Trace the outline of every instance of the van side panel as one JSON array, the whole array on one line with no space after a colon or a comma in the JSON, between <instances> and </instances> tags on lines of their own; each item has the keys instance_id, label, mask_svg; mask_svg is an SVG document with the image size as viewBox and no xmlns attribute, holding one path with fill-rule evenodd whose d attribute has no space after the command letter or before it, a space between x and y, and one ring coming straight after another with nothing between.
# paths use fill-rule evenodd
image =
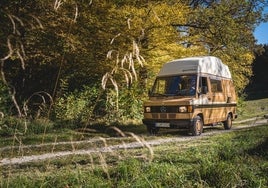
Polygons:
<instances>
[{"instance_id":1,"label":"van side panel","mask_svg":"<svg viewBox=\"0 0 268 188\"><path fill-rule=\"evenodd\" d=\"M224 79L218 79L221 83L221 88L215 89L217 86L213 83L212 79L209 79L209 91L207 95L208 99L208 104L203 106L204 124L212 124L216 122L220 122L225 121L228 114L230 113L232 116L236 114L236 99L235 90L233 85L232 80Z\"/></svg>"}]
</instances>

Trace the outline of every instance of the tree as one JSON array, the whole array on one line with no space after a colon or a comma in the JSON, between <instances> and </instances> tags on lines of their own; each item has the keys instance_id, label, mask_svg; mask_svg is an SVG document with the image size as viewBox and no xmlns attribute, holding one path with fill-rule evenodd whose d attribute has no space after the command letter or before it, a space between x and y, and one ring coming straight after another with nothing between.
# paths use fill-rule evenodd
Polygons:
<instances>
[{"instance_id":1,"label":"tree","mask_svg":"<svg viewBox=\"0 0 268 188\"><path fill-rule=\"evenodd\" d=\"M254 61L252 65L253 74L250 82L245 89L245 93L247 94L247 98L250 99L268 98L268 76L267 72L268 66L268 45L260 45L261 48L262 46L263 51L255 51L255 57Z\"/></svg>"},{"instance_id":2,"label":"tree","mask_svg":"<svg viewBox=\"0 0 268 188\"><path fill-rule=\"evenodd\" d=\"M32 95L39 92L46 93L49 102L51 97L55 103L71 95L80 96L84 99L84 95L79 95L79 91L87 93L84 89L90 87L94 88L103 81L103 87L111 89L97 97L107 101L109 94L114 95L117 101L116 110L122 111L130 106L121 104L129 104L133 101L143 99L147 90L163 63L176 58L201 55L214 55L220 57L231 69L237 89L241 91L247 83L251 72L251 64L254 57L255 41L253 34L254 27L266 18L262 13L264 0L247 1L231 0L192 0L186 1L176 0L172 1L124 0L95 1L89 0L80 1L74 0L67 1L59 0L29 0L25 1L17 0L12 1L2 0L0 6L0 45L2 69L2 81L8 86L17 114L23 117L25 103L30 97L32 102L37 101ZM116 95L111 91L116 88ZM127 94L134 97L128 99ZM141 103L137 103L137 107L141 107Z\"/></svg>"},{"instance_id":3,"label":"tree","mask_svg":"<svg viewBox=\"0 0 268 188\"><path fill-rule=\"evenodd\" d=\"M257 24L265 18L265 15L262 15L263 7L265 1L261 0L250 1L226 0L219 1L191 1L192 6L194 4L192 15L189 15L187 24L174 23L179 27L186 27L187 31L186 31L189 37L187 42L189 46L204 46L209 51L206 53L220 57L230 68L234 79L235 85L240 93L247 84L252 73L251 67L254 57L255 39L253 35L253 31Z\"/></svg>"},{"instance_id":4,"label":"tree","mask_svg":"<svg viewBox=\"0 0 268 188\"><path fill-rule=\"evenodd\" d=\"M41 27L40 23L37 17L33 14L25 14L25 9L20 9L20 0L16 0L11 2L7 1L2 1L0 7L1 22L0 26L1 30L0 31L0 51L4 54L0 57L1 65L1 80L5 85L8 89L13 102L19 116L21 117L23 114L21 109L17 101L16 96L16 88L14 85L14 83L9 81L8 77L12 77L15 73L20 74L21 70L25 70L26 65L25 63L27 58L26 54L24 37L27 31L32 29L36 27ZM5 67L11 67L13 74L6 74ZM25 7L29 7L29 4L25 3Z\"/></svg>"}]
</instances>

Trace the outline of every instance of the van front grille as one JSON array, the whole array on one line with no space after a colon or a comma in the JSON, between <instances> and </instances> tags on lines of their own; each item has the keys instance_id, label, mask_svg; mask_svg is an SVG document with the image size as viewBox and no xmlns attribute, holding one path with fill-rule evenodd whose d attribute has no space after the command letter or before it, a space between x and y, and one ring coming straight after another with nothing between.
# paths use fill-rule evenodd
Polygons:
<instances>
[{"instance_id":1,"label":"van front grille","mask_svg":"<svg viewBox=\"0 0 268 188\"><path fill-rule=\"evenodd\" d=\"M155 119L175 119L176 118L176 114L172 113L174 114L160 113L152 113L152 118Z\"/></svg>"},{"instance_id":2,"label":"van front grille","mask_svg":"<svg viewBox=\"0 0 268 188\"><path fill-rule=\"evenodd\" d=\"M154 113L178 113L178 106L152 106L151 108L151 112Z\"/></svg>"}]
</instances>

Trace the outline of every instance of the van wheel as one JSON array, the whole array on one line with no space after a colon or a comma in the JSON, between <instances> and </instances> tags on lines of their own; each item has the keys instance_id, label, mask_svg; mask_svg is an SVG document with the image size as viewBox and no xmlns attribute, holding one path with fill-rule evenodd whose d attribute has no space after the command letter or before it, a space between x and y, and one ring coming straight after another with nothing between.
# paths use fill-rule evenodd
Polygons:
<instances>
[{"instance_id":1,"label":"van wheel","mask_svg":"<svg viewBox=\"0 0 268 188\"><path fill-rule=\"evenodd\" d=\"M232 121L231 116L232 115L228 114L226 121L223 122L225 130L227 130L231 129L232 125Z\"/></svg>"},{"instance_id":2,"label":"van wheel","mask_svg":"<svg viewBox=\"0 0 268 188\"><path fill-rule=\"evenodd\" d=\"M158 133L159 130L160 129L151 125L147 125L147 130L150 135L154 135Z\"/></svg>"},{"instance_id":3,"label":"van wheel","mask_svg":"<svg viewBox=\"0 0 268 188\"><path fill-rule=\"evenodd\" d=\"M200 116L196 116L194 119L192 127L190 128L190 132L192 135L193 136L198 136L202 134L203 130L203 122L201 117Z\"/></svg>"}]
</instances>

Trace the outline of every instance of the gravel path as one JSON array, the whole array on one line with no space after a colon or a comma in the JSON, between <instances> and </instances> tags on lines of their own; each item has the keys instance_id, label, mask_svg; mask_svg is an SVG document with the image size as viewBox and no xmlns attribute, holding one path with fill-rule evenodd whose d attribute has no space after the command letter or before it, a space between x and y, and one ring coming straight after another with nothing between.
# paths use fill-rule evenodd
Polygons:
<instances>
[{"instance_id":1,"label":"gravel path","mask_svg":"<svg viewBox=\"0 0 268 188\"><path fill-rule=\"evenodd\" d=\"M64 151L60 152L48 153L36 155L25 156L10 158L3 158L0 162L0 166L12 165L16 165L21 164L32 162L36 162L44 160L59 158L67 156L76 155L84 155L102 152L103 153L112 152L118 150L123 150L139 148L146 148L151 149L151 147L158 145L169 143L179 142L183 142L200 139L207 137L211 135L221 134L223 133L230 132L242 129L250 128L250 127L262 125L267 123L267 120L254 118L249 120L247 125L238 125L234 126L231 130L225 131L227 130L215 130L203 133L201 136L194 136L196 137L188 136L174 136L170 138L158 138L152 137L153 139L146 141L138 136L133 134L131 136L135 138L137 141L110 146L100 147L98 148L84 149L72 151ZM35 145L23 146L29 148L33 147L50 146L68 144L72 144L76 143L76 144L93 142L100 141L104 138L98 139L93 139L85 141L67 142L50 143L50 144ZM13 147L4 147L0 149L2 153L5 150ZM116 139L123 139L121 138L107 138L106 140L111 139L109 140ZM235 122L238 123L243 123L241 122Z\"/></svg>"}]
</instances>

